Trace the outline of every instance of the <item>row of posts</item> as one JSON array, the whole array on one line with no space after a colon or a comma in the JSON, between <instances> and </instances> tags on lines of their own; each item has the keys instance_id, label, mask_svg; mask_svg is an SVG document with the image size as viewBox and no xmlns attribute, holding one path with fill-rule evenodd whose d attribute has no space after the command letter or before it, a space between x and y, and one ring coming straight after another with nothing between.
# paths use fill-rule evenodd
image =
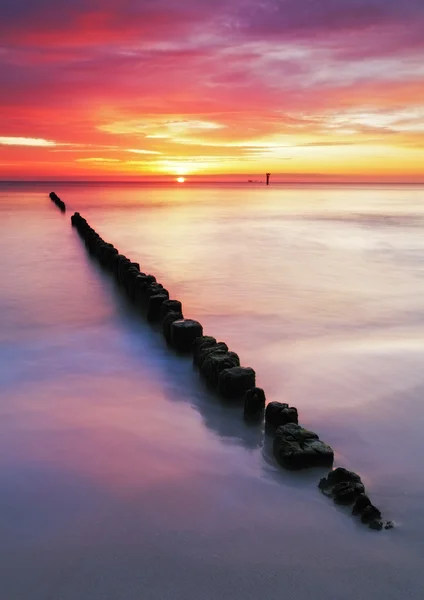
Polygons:
<instances>
[{"instance_id":1,"label":"row of posts","mask_svg":"<svg viewBox=\"0 0 424 600\"><path fill-rule=\"evenodd\" d=\"M298 425L298 410L285 403L271 402L267 404L264 390L256 386L256 374L252 368L241 366L239 355L230 350L226 343L218 341L214 337L204 335L203 327L198 321L184 317L182 304L179 300L171 299L168 291L153 275L143 272L138 263L119 253L118 249L104 240L100 236L79 213L74 213L71 219L73 226L77 229L89 252L102 266L113 275L131 302L143 312L149 322L161 324L163 335L168 346L176 352L191 355L194 363L207 384L228 402L237 402L243 398L245 419L261 422L265 416L266 431L274 437L273 450L277 462L286 469L297 470L312 467L333 467L334 451L315 434ZM340 467L329 472L327 477L320 480L319 487L324 494L332 498L336 504L353 506L352 513L360 516L361 521L376 530L393 528L393 522L384 522L380 512L371 502L359 475Z\"/></svg>"}]
</instances>

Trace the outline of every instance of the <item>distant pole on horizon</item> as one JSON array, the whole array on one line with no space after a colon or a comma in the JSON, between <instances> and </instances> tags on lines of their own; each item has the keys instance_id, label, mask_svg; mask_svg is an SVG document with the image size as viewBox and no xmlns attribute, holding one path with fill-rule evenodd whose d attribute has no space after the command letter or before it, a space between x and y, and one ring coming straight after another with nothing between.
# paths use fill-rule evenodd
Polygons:
<instances>
[{"instance_id":1,"label":"distant pole on horizon","mask_svg":"<svg viewBox=\"0 0 424 600\"><path fill-rule=\"evenodd\" d=\"M271 173L270 175L270 173L266 173L266 185L269 185L269 181Z\"/></svg>"}]
</instances>

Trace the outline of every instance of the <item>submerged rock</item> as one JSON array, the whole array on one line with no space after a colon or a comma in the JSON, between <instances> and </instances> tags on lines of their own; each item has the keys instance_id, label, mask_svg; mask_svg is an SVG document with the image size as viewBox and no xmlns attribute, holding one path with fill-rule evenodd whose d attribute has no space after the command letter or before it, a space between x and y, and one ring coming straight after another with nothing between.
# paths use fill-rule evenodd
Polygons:
<instances>
[{"instance_id":1,"label":"submerged rock","mask_svg":"<svg viewBox=\"0 0 424 600\"><path fill-rule=\"evenodd\" d=\"M115 259L118 254L118 250L111 244L106 243L102 243L99 249L98 256L100 263L106 268L110 269Z\"/></svg>"},{"instance_id":2,"label":"submerged rock","mask_svg":"<svg viewBox=\"0 0 424 600\"><path fill-rule=\"evenodd\" d=\"M198 364L199 356L202 351L203 350L210 347L215 346L217 342L215 338L210 336L204 336L204 335L195 339L192 350L193 354L193 360L194 364Z\"/></svg>"},{"instance_id":3,"label":"submerged rock","mask_svg":"<svg viewBox=\"0 0 424 600\"><path fill-rule=\"evenodd\" d=\"M218 381L218 390L221 395L226 398L238 398L243 396L246 392L248 390L255 387L256 379L256 375L254 369L238 366L225 369L221 371Z\"/></svg>"},{"instance_id":4,"label":"submerged rock","mask_svg":"<svg viewBox=\"0 0 424 600\"><path fill-rule=\"evenodd\" d=\"M66 210L66 206L64 202L59 198L55 192L51 192L49 195L50 198L62 212L65 212Z\"/></svg>"},{"instance_id":5,"label":"submerged rock","mask_svg":"<svg viewBox=\"0 0 424 600\"><path fill-rule=\"evenodd\" d=\"M74 226L78 225L81 221L82 218L79 212L75 212L71 217L71 222L73 226Z\"/></svg>"},{"instance_id":6,"label":"submerged rock","mask_svg":"<svg viewBox=\"0 0 424 600\"><path fill-rule=\"evenodd\" d=\"M326 466L331 466L334 459L334 453L331 447L321 441L316 433L307 430L294 423L289 423L277 429L274 441L274 453L277 460L283 467L292 470L297 470L309 467Z\"/></svg>"},{"instance_id":7,"label":"submerged rock","mask_svg":"<svg viewBox=\"0 0 424 600\"><path fill-rule=\"evenodd\" d=\"M133 280L133 288L132 292L134 301L137 305L141 307L146 297L146 290L148 286L156 281L153 275L148 275L141 273Z\"/></svg>"},{"instance_id":8,"label":"submerged rock","mask_svg":"<svg viewBox=\"0 0 424 600\"><path fill-rule=\"evenodd\" d=\"M178 352L189 352L192 350L194 339L203 335L203 327L199 322L189 319L181 319L181 320L173 322L171 326L171 344Z\"/></svg>"},{"instance_id":9,"label":"submerged rock","mask_svg":"<svg viewBox=\"0 0 424 600\"><path fill-rule=\"evenodd\" d=\"M180 301L176 300L170 300L169 298L165 301L164 301L161 307L161 318L163 319L166 315L167 313L172 312L182 313L182 304Z\"/></svg>"},{"instance_id":10,"label":"submerged rock","mask_svg":"<svg viewBox=\"0 0 424 600\"><path fill-rule=\"evenodd\" d=\"M335 485L332 491L334 502L338 504L349 505L353 503L359 495L364 493L365 489L362 483L356 482L342 482Z\"/></svg>"},{"instance_id":11,"label":"submerged rock","mask_svg":"<svg viewBox=\"0 0 424 600\"><path fill-rule=\"evenodd\" d=\"M202 371L202 368L207 359L213 354L226 354L230 351L226 343L221 342L217 342L214 344L203 344L197 351L196 355L197 356L193 355L193 361Z\"/></svg>"},{"instance_id":12,"label":"submerged rock","mask_svg":"<svg viewBox=\"0 0 424 600\"><path fill-rule=\"evenodd\" d=\"M371 502L369 498L365 493L361 493L357 498L352 510L352 514L355 515L361 514L367 506L371 505Z\"/></svg>"},{"instance_id":13,"label":"submerged rock","mask_svg":"<svg viewBox=\"0 0 424 600\"><path fill-rule=\"evenodd\" d=\"M328 486L327 478L323 477L325 478L321 478L318 484L319 489L322 491L323 491L327 490Z\"/></svg>"},{"instance_id":14,"label":"submerged rock","mask_svg":"<svg viewBox=\"0 0 424 600\"><path fill-rule=\"evenodd\" d=\"M342 467L338 467L329 473L327 477L327 481L328 485L334 485L338 483L346 482L350 482L352 483L356 482L361 483L361 479L359 475L352 471L350 471Z\"/></svg>"},{"instance_id":15,"label":"submerged rock","mask_svg":"<svg viewBox=\"0 0 424 600\"><path fill-rule=\"evenodd\" d=\"M130 266L126 271L124 276L123 283L125 290L130 299L134 300L135 296L135 282L137 278L140 274L140 271L134 266Z\"/></svg>"},{"instance_id":16,"label":"submerged rock","mask_svg":"<svg viewBox=\"0 0 424 600\"><path fill-rule=\"evenodd\" d=\"M158 321L160 318L162 304L169 298L165 293L160 293L150 297L148 300L147 315L147 319L150 321Z\"/></svg>"},{"instance_id":17,"label":"submerged rock","mask_svg":"<svg viewBox=\"0 0 424 600\"><path fill-rule=\"evenodd\" d=\"M298 423L298 413L296 408L292 407L285 403L273 401L268 404L266 408L265 415L265 420L267 425L277 428L284 425L288 423Z\"/></svg>"},{"instance_id":18,"label":"submerged rock","mask_svg":"<svg viewBox=\"0 0 424 600\"><path fill-rule=\"evenodd\" d=\"M367 524L377 520L380 520L382 515L381 514L380 510L375 507L374 505L370 504L366 506L362 513L361 518L362 522Z\"/></svg>"},{"instance_id":19,"label":"submerged rock","mask_svg":"<svg viewBox=\"0 0 424 600\"><path fill-rule=\"evenodd\" d=\"M202 361L200 367L200 371L203 377L213 386L217 387L219 382L220 373L227 369L239 366L240 362L238 355L234 353L223 350L217 350L207 354Z\"/></svg>"},{"instance_id":20,"label":"submerged rock","mask_svg":"<svg viewBox=\"0 0 424 600\"><path fill-rule=\"evenodd\" d=\"M331 496L336 504L345 505L353 505L352 512L353 515L361 515L362 522L369 525L371 529L380 530L391 522L384 523L381 518L381 512L371 502L365 491L365 487L362 482L360 476L356 473L343 468L338 468L329 473L328 477L320 480L318 486L325 495Z\"/></svg>"},{"instance_id":21,"label":"submerged rock","mask_svg":"<svg viewBox=\"0 0 424 600\"><path fill-rule=\"evenodd\" d=\"M381 531L383 528L383 524L382 520L378 519L376 519L370 522L372 523L369 524L369 528L374 530Z\"/></svg>"},{"instance_id":22,"label":"submerged rock","mask_svg":"<svg viewBox=\"0 0 424 600\"><path fill-rule=\"evenodd\" d=\"M320 489L326 493L326 495L332 496L336 504L351 505L358 499L358 497L365 494L365 488L361 481L360 476L353 472L341 467L339 467L329 473L328 477L320 480L319 485ZM359 507L364 500L361 501L358 506Z\"/></svg>"},{"instance_id":23,"label":"submerged rock","mask_svg":"<svg viewBox=\"0 0 424 600\"><path fill-rule=\"evenodd\" d=\"M167 343L170 344L171 342L171 327L174 322L184 319L182 313L172 312L167 313L162 322L162 328L163 334Z\"/></svg>"},{"instance_id":24,"label":"submerged rock","mask_svg":"<svg viewBox=\"0 0 424 600\"><path fill-rule=\"evenodd\" d=\"M150 284L145 288L145 292L146 298L150 298L152 296L157 294L161 294L165 293L166 294L168 299L169 299L169 292L165 289L161 283L155 282Z\"/></svg>"},{"instance_id":25,"label":"submerged rock","mask_svg":"<svg viewBox=\"0 0 424 600\"><path fill-rule=\"evenodd\" d=\"M260 388L254 387L246 391L244 403L244 416L248 418L254 419L258 419L262 417L265 407L266 399L264 390Z\"/></svg>"}]
</instances>

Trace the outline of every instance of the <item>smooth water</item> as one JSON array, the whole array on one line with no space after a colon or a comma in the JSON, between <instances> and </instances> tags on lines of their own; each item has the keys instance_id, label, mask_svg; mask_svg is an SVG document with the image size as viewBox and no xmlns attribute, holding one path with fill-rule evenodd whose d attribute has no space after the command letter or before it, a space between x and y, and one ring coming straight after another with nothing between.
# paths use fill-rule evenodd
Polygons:
<instances>
[{"instance_id":1,"label":"smooth water","mask_svg":"<svg viewBox=\"0 0 424 600\"><path fill-rule=\"evenodd\" d=\"M208 185L161 186L57 184L0 184L0 249L2 260L0 296L0 600L134 600L333 599L359 600L421 598L424 591L424 475L422 464L424 445L424 187L316 187ZM336 463L361 473L373 501L397 527L392 531L372 532L315 489L321 472L288 473L275 466L264 429L244 424L241 406L225 406L205 388L189 361L171 354L159 333L135 314L113 282L88 256L69 219L74 210L80 211L101 235L159 279L183 304L185 315L202 321L206 333L227 342L246 366L253 366L269 400L281 400L298 407L302 424L314 430L336 450ZM53 188L69 206L63 216L46 195Z\"/></svg>"}]
</instances>

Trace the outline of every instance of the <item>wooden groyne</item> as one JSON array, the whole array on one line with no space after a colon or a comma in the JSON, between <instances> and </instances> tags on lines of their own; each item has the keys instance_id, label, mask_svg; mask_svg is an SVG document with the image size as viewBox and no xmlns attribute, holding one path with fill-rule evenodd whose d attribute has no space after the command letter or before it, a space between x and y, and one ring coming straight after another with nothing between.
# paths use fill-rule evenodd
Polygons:
<instances>
[{"instance_id":1,"label":"wooden groyne","mask_svg":"<svg viewBox=\"0 0 424 600\"><path fill-rule=\"evenodd\" d=\"M59 198L55 192L51 192L49 195L50 198L62 212L66 212L66 206L64 202Z\"/></svg>"},{"instance_id":2,"label":"wooden groyne","mask_svg":"<svg viewBox=\"0 0 424 600\"><path fill-rule=\"evenodd\" d=\"M256 387L256 375L254 369L241 365L238 354L230 350L226 343L217 341L214 337L205 335L202 326L198 321L184 317L182 304L179 300L171 299L168 291L153 275L143 272L138 263L123 255L112 244L105 241L100 236L79 213L74 213L70 220L84 241L89 253L99 262L101 266L112 274L128 298L145 316L149 322L160 324L164 338L169 347L177 352L189 355L207 384L229 403L244 399L244 418L259 423L265 419L266 432L274 437L273 452L278 463L288 470L298 470L313 467L333 467L334 453L331 447L320 440L317 434L300 426L297 409L284 403L271 402L266 406L265 390ZM360 515L362 521L372 529L392 528L393 524L382 520L381 513L371 502L365 492L365 488L358 474L339 467L320 480L319 487L323 493L333 498L335 503L353 507L353 515Z\"/></svg>"}]
</instances>

